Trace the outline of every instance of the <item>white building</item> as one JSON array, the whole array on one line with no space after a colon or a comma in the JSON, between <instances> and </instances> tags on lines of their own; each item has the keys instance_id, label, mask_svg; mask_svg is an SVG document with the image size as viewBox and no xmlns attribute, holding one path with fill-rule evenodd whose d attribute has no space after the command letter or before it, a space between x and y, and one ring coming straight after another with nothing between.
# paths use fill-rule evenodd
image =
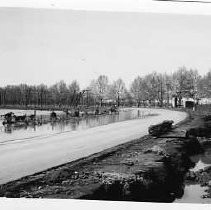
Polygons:
<instances>
[{"instance_id":1,"label":"white building","mask_svg":"<svg viewBox=\"0 0 211 210\"><path fill-rule=\"evenodd\" d=\"M199 102L199 104L211 104L211 98L201 98Z\"/></svg>"}]
</instances>

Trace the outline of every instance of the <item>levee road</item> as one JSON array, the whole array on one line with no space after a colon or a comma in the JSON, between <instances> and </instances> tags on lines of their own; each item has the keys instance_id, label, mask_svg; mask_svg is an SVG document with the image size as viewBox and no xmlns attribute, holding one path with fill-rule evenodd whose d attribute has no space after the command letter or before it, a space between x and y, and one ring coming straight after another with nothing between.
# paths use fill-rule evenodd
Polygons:
<instances>
[{"instance_id":1,"label":"levee road","mask_svg":"<svg viewBox=\"0 0 211 210\"><path fill-rule=\"evenodd\" d=\"M1 184L38 172L42 171L55 166L76 160L104 150L123 143L142 137L148 133L148 128L150 125L159 123L165 120L172 120L177 123L185 119L187 114L183 112L159 109L155 109L151 112L158 114L158 115L140 119L131 120L109 124L84 130L73 131L50 135L43 135L31 138L25 138L3 143L0 144L0 184Z\"/></svg>"}]
</instances>

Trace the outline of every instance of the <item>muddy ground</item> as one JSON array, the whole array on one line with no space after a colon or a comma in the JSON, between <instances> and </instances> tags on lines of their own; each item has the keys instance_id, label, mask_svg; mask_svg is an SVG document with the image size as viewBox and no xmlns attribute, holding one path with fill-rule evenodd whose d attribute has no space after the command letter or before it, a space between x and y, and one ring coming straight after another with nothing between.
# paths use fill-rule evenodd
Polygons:
<instances>
[{"instance_id":1,"label":"muddy ground","mask_svg":"<svg viewBox=\"0 0 211 210\"><path fill-rule=\"evenodd\" d=\"M0 186L0 196L9 197L46 198L63 198L86 199L109 200L143 201L158 202L172 202L177 198L183 197L184 184L188 176L186 175L190 167L194 165L190 160L190 156L198 153L203 152L203 147L197 138L193 136L185 137L186 130L195 127L205 127L204 116L208 112L197 111L195 112L189 112L189 117L183 122L178 125L171 131L158 138L150 136L149 135L90 156L82 159L29 176L20 179ZM206 138L207 143L210 138Z\"/></svg>"}]
</instances>

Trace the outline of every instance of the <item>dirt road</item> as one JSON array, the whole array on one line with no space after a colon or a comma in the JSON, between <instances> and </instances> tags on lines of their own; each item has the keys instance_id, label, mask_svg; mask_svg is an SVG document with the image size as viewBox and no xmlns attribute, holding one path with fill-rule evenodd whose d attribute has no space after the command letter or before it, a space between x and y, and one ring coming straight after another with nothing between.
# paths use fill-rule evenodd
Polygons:
<instances>
[{"instance_id":1,"label":"dirt road","mask_svg":"<svg viewBox=\"0 0 211 210\"><path fill-rule=\"evenodd\" d=\"M68 162L99 152L106 149L132 140L138 138L147 134L148 127L152 124L156 124L161 122L164 120L173 120L176 124L187 117L186 113L175 111L156 109L153 112L158 114L158 116L154 116L143 119L131 120L92 128L80 131L74 131L51 135L44 135L28 139L20 139L17 141L8 142L0 145L0 184L2 184L22 177L28 175Z\"/></svg>"}]
</instances>

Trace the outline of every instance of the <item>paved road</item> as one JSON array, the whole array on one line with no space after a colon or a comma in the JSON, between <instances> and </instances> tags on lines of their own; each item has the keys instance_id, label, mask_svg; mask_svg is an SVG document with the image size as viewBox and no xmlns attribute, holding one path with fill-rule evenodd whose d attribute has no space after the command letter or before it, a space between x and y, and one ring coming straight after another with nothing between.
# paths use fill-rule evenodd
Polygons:
<instances>
[{"instance_id":1,"label":"paved road","mask_svg":"<svg viewBox=\"0 0 211 210\"><path fill-rule=\"evenodd\" d=\"M154 116L143 119L132 120L110 124L79 131L74 131L51 135L44 135L37 137L10 142L4 144L0 144L0 184L26 176L49 168L55 166L81 158L106 149L129 141L138 138L147 134L148 128L151 124L155 124L163 121L164 120L172 120L176 123L186 118L186 114L184 112L180 112L167 110L155 109L154 112L159 114L158 116Z\"/></svg>"}]
</instances>

